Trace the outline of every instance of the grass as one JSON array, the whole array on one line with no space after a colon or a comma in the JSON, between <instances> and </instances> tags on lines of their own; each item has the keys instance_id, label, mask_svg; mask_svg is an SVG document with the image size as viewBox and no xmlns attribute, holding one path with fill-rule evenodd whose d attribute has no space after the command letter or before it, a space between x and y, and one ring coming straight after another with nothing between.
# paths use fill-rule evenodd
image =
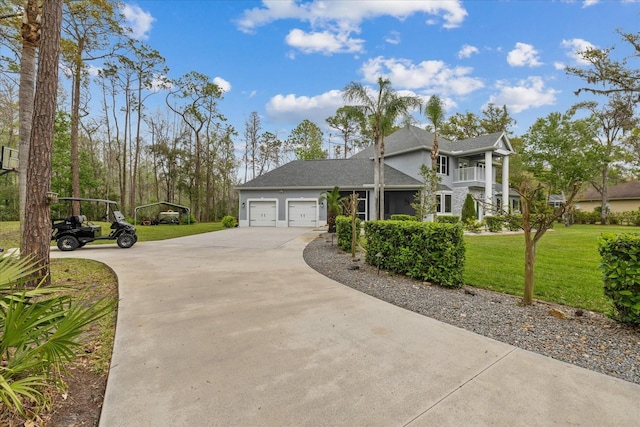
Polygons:
<instances>
[{"instance_id":1,"label":"grass","mask_svg":"<svg viewBox=\"0 0 640 427\"><path fill-rule=\"evenodd\" d=\"M537 246L536 256L534 297L538 299L600 312L606 312L611 308L603 293L602 277L598 267L601 260L597 250L598 239L603 233L640 233L639 227L583 225L575 225L567 228L560 226L544 235ZM465 239L466 247L465 282L469 285L515 295L522 296L524 288L524 237L520 235L467 235Z\"/></svg>"},{"instance_id":2,"label":"grass","mask_svg":"<svg viewBox=\"0 0 640 427\"><path fill-rule=\"evenodd\" d=\"M139 225L135 227L138 237L138 241L147 241L164 240L173 238L216 231L223 229L221 222L212 222L208 223L199 223L184 225L169 225L143 226ZM0 223L0 247L7 249L20 246L20 226L18 221L5 221ZM110 224L106 222L92 222L93 224L102 226L102 234L108 234L110 230ZM99 240L90 244L102 244L106 243L115 244L115 240ZM51 245L55 245L54 241Z\"/></svg>"}]
</instances>

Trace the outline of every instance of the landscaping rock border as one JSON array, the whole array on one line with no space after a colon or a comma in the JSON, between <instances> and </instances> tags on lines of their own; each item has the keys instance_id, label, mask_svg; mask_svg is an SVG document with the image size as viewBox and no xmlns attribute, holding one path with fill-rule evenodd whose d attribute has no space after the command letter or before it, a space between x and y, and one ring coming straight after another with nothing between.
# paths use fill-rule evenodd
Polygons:
<instances>
[{"instance_id":1,"label":"landscaping rock border","mask_svg":"<svg viewBox=\"0 0 640 427\"><path fill-rule=\"evenodd\" d=\"M622 325L598 313L539 301L528 307L518 305L522 298L467 286L457 289L451 289L420 282L413 279L380 271L364 262L364 257L359 255L358 261L352 261L351 255L339 249L330 235L324 234L308 244L304 251L304 258L307 264L320 273L338 282L387 302L435 319L523 349L531 351L588 369L635 383L640 385L640 328Z\"/></svg>"}]
</instances>

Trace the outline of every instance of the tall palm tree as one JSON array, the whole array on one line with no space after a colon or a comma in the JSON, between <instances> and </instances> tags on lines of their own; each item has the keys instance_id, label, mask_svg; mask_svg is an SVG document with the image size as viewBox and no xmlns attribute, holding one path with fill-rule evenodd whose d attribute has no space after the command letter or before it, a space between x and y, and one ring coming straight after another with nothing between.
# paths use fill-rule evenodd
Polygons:
<instances>
[{"instance_id":1,"label":"tall palm tree","mask_svg":"<svg viewBox=\"0 0 640 427\"><path fill-rule=\"evenodd\" d=\"M425 111L425 115L433 127L434 131L434 138L430 154L432 170L434 174L438 174L437 165L439 150L437 135L441 125L444 121L444 108L441 100L438 96L433 95L426 104ZM431 188L431 193L434 200L433 206L437 206L435 203L436 195L438 188ZM433 220L436 221L437 212L433 211ZM437 180L432 180L433 183L437 186Z\"/></svg>"},{"instance_id":2,"label":"tall palm tree","mask_svg":"<svg viewBox=\"0 0 640 427\"><path fill-rule=\"evenodd\" d=\"M346 102L355 102L354 107L370 120L374 147L374 189L375 219L384 219L384 135L389 132L395 121L400 116L408 116L411 108L420 108L421 104L420 98L416 96L400 96L392 89L390 80L379 77L377 93L372 93L371 89L356 82L349 83L343 91L343 97Z\"/></svg>"}]
</instances>

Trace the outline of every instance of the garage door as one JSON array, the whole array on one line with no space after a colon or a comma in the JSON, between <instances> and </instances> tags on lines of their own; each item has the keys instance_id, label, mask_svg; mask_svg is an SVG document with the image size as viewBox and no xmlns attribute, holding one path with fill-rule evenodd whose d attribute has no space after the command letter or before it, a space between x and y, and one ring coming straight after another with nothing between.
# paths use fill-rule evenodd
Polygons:
<instances>
[{"instance_id":1,"label":"garage door","mask_svg":"<svg viewBox=\"0 0 640 427\"><path fill-rule=\"evenodd\" d=\"M276 201L251 201L249 204L249 225L259 227L276 227Z\"/></svg>"},{"instance_id":2,"label":"garage door","mask_svg":"<svg viewBox=\"0 0 640 427\"><path fill-rule=\"evenodd\" d=\"M288 208L288 226L293 227L315 227L318 225L317 210L317 201L289 201Z\"/></svg>"}]
</instances>

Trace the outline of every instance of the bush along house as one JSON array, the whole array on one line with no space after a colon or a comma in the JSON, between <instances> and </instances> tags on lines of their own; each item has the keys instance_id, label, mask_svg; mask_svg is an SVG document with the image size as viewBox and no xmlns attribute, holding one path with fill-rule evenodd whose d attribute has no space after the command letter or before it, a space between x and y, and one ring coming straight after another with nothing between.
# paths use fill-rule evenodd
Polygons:
<instances>
[{"instance_id":1,"label":"bush along house","mask_svg":"<svg viewBox=\"0 0 640 427\"><path fill-rule=\"evenodd\" d=\"M290 227L295 226L316 227L327 225L327 210L321 194L337 186L345 197L354 193L358 195L358 216L363 220L375 219L373 145L347 159L306 160L295 160L262 175L239 186L239 226ZM438 215L449 215L460 216L467 193L471 194L476 202L476 210L479 219L497 212L519 210L519 198L509 187L509 158L514 152L506 134L502 132L459 141L450 141L438 136L439 150L437 171L441 179L438 195ZM415 194L425 186L420 173L421 165L431 166L430 152L434 138L434 134L414 126L406 126L385 138L384 190L385 194L385 219L395 214L416 214L411 205L415 201Z\"/></svg>"}]
</instances>

